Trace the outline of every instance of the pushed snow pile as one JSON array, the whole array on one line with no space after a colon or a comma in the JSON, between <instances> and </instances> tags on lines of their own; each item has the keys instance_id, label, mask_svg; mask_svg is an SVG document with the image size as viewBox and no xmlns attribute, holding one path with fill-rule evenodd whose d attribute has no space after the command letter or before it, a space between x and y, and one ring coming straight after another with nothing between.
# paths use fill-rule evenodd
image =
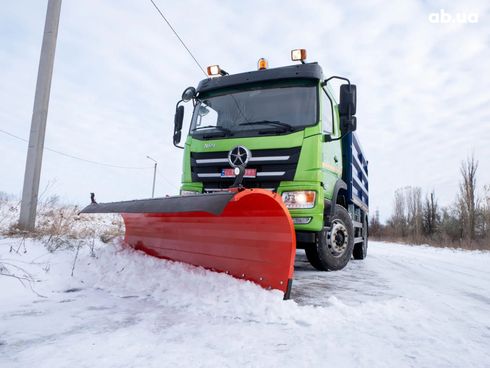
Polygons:
<instances>
[{"instance_id":1,"label":"pushed snow pile","mask_svg":"<svg viewBox=\"0 0 490 368\"><path fill-rule=\"evenodd\" d=\"M314 272L299 251L292 297L296 300L283 301L281 292L264 290L254 284L194 267L154 258L128 249L116 242L111 244L96 243L94 248L85 247L48 252L40 242L7 238L0 240L0 262L4 276L0 276L0 366L11 367L266 367L309 367L314 366L355 367L490 366L490 296L489 254L377 243L371 243L369 257L363 262L352 262L344 271L328 273ZM21 277L22 284L13 275Z\"/></svg>"}]
</instances>

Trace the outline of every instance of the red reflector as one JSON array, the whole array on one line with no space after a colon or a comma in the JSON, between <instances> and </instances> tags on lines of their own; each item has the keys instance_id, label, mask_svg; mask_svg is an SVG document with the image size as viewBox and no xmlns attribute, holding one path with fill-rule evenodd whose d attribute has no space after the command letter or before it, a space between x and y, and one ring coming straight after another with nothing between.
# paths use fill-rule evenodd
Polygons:
<instances>
[{"instance_id":1,"label":"red reflector","mask_svg":"<svg viewBox=\"0 0 490 368\"><path fill-rule=\"evenodd\" d=\"M221 176L222 177L234 177L236 176L233 168L224 168L226 169L222 169ZM245 172L244 177L247 178L255 178L256 176L257 170L255 169L245 169Z\"/></svg>"}]
</instances>

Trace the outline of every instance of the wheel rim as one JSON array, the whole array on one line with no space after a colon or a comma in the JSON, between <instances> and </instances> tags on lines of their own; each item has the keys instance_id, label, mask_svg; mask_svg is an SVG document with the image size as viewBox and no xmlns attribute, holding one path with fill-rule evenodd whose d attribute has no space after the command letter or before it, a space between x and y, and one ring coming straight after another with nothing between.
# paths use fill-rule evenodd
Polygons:
<instances>
[{"instance_id":1,"label":"wheel rim","mask_svg":"<svg viewBox=\"0 0 490 368\"><path fill-rule=\"evenodd\" d=\"M341 257L345 252L348 246L349 238L348 232L346 227L343 222L337 220L332 221L332 226L327 239L328 249L332 256L337 257Z\"/></svg>"}]
</instances>

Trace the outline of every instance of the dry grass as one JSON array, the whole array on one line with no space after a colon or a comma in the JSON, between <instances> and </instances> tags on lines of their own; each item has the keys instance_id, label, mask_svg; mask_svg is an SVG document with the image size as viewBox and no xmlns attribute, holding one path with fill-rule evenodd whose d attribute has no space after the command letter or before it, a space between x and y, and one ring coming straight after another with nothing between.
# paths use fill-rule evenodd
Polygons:
<instances>
[{"instance_id":1,"label":"dry grass","mask_svg":"<svg viewBox=\"0 0 490 368\"><path fill-rule=\"evenodd\" d=\"M116 237L124 234L124 224L120 215L79 215L80 208L72 205L61 205L56 200L50 199L38 205L36 228L34 232L27 232L18 228L18 219L20 208L20 203L6 200L0 200L0 235L8 237L31 238L42 239L45 243L48 249L53 250L74 244L73 240L88 242L95 239L100 239L104 242L108 242Z\"/></svg>"},{"instance_id":2,"label":"dry grass","mask_svg":"<svg viewBox=\"0 0 490 368\"><path fill-rule=\"evenodd\" d=\"M124 224L120 215L79 215L80 208L76 206L59 204L57 198L53 197L39 204L37 214L36 230L32 232L27 232L19 229L18 223L20 208L20 202L0 196L0 237L7 237L14 240L7 244L10 248L9 253L16 253L20 254L27 253L26 240L30 238L39 240L50 253L62 249L66 249L74 252L74 257L71 275L73 275L80 249L87 247L92 257L96 257L95 247L97 239L108 242L124 233ZM23 286L41 297L34 287L38 281L18 263L0 258L0 276L16 279ZM50 267L48 263L44 271L48 272Z\"/></svg>"}]
</instances>

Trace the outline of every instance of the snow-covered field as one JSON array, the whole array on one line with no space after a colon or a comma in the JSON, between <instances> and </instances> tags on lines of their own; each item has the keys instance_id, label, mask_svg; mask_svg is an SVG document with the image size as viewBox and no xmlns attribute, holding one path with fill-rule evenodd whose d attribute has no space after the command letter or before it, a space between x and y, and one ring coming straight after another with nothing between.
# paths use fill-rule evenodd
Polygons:
<instances>
[{"instance_id":1,"label":"snow-covered field","mask_svg":"<svg viewBox=\"0 0 490 368\"><path fill-rule=\"evenodd\" d=\"M365 261L352 261L343 271L326 273L313 271L299 250L292 299L284 302L279 292L264 290L250 283L189 266L156 259L122 247L117 241L111 244L96 243L92 255L88 246L81 248L71 277L76 251L63 249L50 254L39 241L26 240L25 250L19 239L3 238L0 242L0 260L11 272L22 273L15 265L27 271L38 281L31 283L35 293L12 278L0 275L0 367L248 367L490 367L490 253L459 251L371 242L368 257Z\"/></svg>"}]
</instances>

